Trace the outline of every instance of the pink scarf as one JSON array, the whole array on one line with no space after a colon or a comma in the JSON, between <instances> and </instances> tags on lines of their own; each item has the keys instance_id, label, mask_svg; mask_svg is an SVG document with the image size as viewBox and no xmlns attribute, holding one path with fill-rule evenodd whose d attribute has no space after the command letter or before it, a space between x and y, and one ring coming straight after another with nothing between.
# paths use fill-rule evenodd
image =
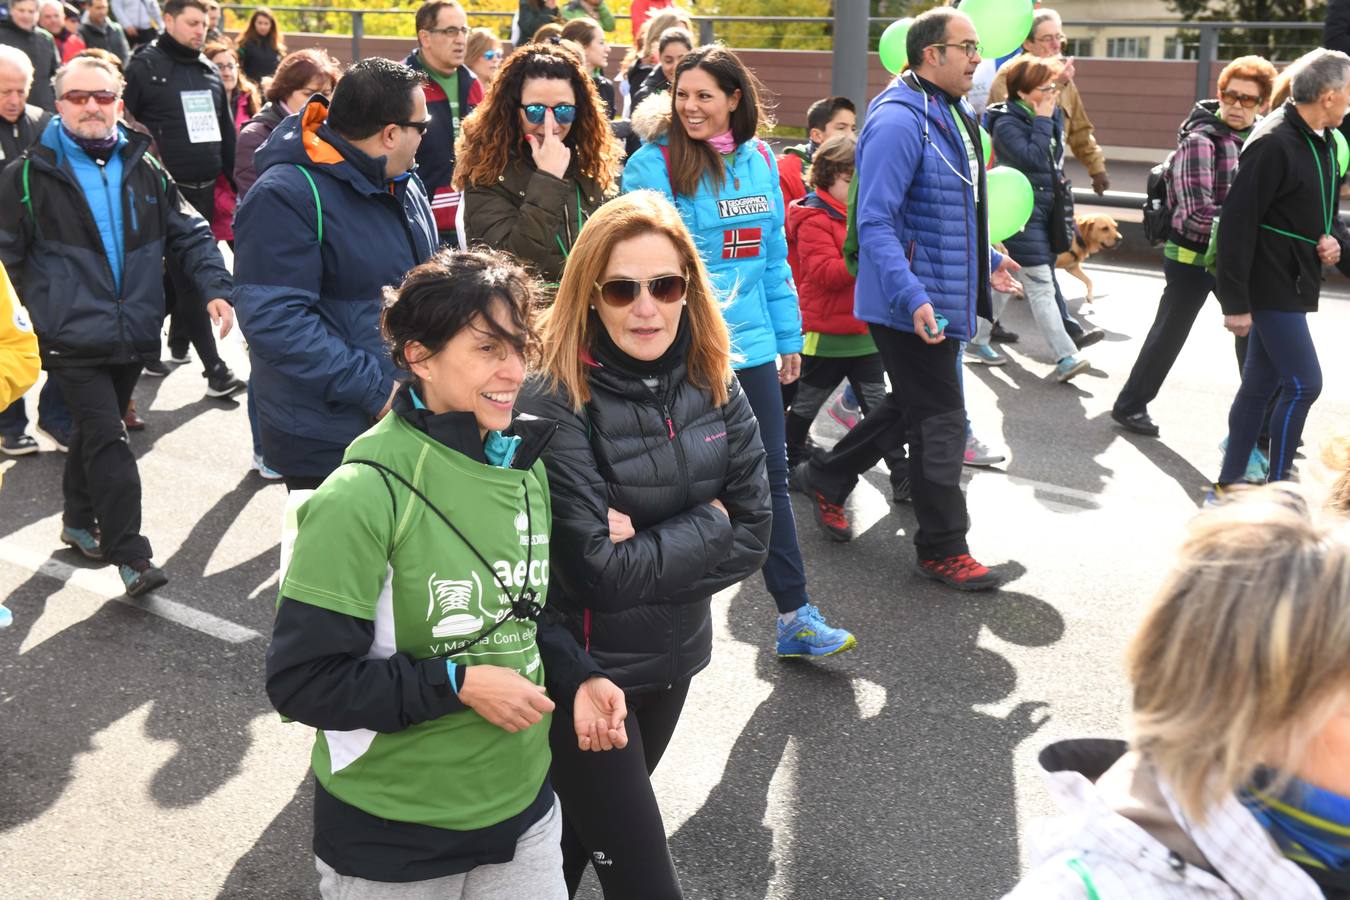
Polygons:
<instances>
[{"instance_id":1,"label":"pink scarf","mask_svg":"<svg viewBox=\"0 0 1350 900\"><path fill-rule=\"evenodd\" d=\"M707 139L707 143L717 152L724 155L729 154L735 151L737 146L731 129Z\"/></svg>"}]
</instances>

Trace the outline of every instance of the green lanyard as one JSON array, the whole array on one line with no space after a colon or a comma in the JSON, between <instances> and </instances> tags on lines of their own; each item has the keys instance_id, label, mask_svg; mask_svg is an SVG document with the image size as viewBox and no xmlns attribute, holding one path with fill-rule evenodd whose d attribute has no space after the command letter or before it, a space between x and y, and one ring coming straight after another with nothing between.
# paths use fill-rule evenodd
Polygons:
<instances>
[{"instance_id":1,"label":"green lanyard","mask_svg":"<svg viewBox=\"0 0 1350 900\"><path fill-rule=\"evenodd\" d=\"M583 221L583 216L581 198L581 192L578 184L576 188L578 234ZM570 251L568 247L564 245L560 235L555 234L555 239L566 261L570 255ZM574 244L576 237L569 235Z\"/></svg>"},{"instance_id":2,"label":"green lanyard","mask_svg":"<svg viewBox=\"0 0 1350 900\"><path fill-rule=\"evenodd\" d=\"M1319 178L1319 200L1321 200L1324 226L1323 235L1331 235L1335 203L1334 197L1329 200L1323 172L1315 146L1308 135L1304 134L1305 140L1313 154ZM1319 241L1263 223L1259 227L1290 238L1316 245ZM1336 182L1340 178L1334 152L1328 147L1332 170L1336 177L1332 181L1331 191L1336 191Z\"/></svg>"}]
</instances>

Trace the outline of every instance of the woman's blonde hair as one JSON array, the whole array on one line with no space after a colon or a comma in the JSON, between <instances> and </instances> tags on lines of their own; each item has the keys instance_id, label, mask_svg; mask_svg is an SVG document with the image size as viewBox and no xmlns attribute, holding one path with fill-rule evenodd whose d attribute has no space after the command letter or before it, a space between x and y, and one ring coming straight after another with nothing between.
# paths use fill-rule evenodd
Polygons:
<instances>
[{"instance_id":1,"label":"woman's blonde hair","mask_svg":"<svg viewBox=\"0 0 1350 900\"><path fill-rule=\"evenodd\" d=\"M1331 483L1326 503L1326 509L1331 514L1344 517L1350 517L1350 430L1331 438L1323 447L1322 460L1328 470Z\"/></svg>"},{"instance_id":2,"label":"woman's blonde hair","mask_svg":"<svg viewBox=\"0 0 1350 900\"><path fill-rule=\"evenodd\" d=\"M597 284L602 281L613 249L620 242L649 234L660 234L668 238L678 251L687 285L683 315L688 317L691 340L687 363L689 382L710 394L719 407L727 402L731 371L730 337L707 272L689 232L677 210L658 192L643 190L628 193L606 203L586 222L573 249L552 305L542 314L538 329L543 348L539 367L551 390L565 389L576 412L590 399L587 372L596 329L605 327L589 314L593 305L602 302Z\"/></svg>"},{"instance_id":3,"label":"woman's blonde hair","mask_svg":"<svg viewBox=\"0 0 1350 900\"><path fill-rule=\"evenodd\" d=\"M1175 563L1128 652L1128 671L1134 687L1133 721L1135 746L1157 767L1189 818L1200 823L1212 804L1246 783L1258 765L1271 765L1287 777L1295 770L1311 738L1321 730L1337 704L1350 693L1350 536L1334 519L1322 525L1302 490L1287 483L1246 491L1224 506L1195 517Z\"/></svg>"}]
</instances>

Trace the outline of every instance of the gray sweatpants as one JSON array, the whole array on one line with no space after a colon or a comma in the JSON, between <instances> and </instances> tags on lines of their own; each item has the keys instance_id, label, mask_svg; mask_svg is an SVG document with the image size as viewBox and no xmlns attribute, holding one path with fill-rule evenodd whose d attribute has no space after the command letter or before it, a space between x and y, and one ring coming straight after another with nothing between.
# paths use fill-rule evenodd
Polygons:
<instances>
[{"instance_id":1,"label":"gray sweatpants","mask_svg":"<svg viewBox=\"0 0 1350 900\"><path fill-rule=\"evenodd\" d=\"M315 863L320 875L320 893L324 900L521 900L567 900L568 896L563 874L561 847L561 807L555 799L552 811L519 838L514 857L509 863L480 866L466 873L415 882L402 883L380 882L342 875L317 857Z\"/></svg>"}]
</instances>

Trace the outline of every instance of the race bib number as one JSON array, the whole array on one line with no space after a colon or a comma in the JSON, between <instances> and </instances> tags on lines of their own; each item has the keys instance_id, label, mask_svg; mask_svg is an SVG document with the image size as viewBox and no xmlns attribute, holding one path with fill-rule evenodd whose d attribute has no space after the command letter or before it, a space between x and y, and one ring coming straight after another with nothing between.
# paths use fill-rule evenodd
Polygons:
<instances>
[{"instance_id":1,"label":"race bib number","mask_svg":"<svg viewBox=\"0 0 1350 900\"><path fill-rule=\"evenodd\" d=\"M186 122L189 139L191 143L221 142L222 136L211 90L182 91L180 95Z\"/></svg>"}]
</instances>

